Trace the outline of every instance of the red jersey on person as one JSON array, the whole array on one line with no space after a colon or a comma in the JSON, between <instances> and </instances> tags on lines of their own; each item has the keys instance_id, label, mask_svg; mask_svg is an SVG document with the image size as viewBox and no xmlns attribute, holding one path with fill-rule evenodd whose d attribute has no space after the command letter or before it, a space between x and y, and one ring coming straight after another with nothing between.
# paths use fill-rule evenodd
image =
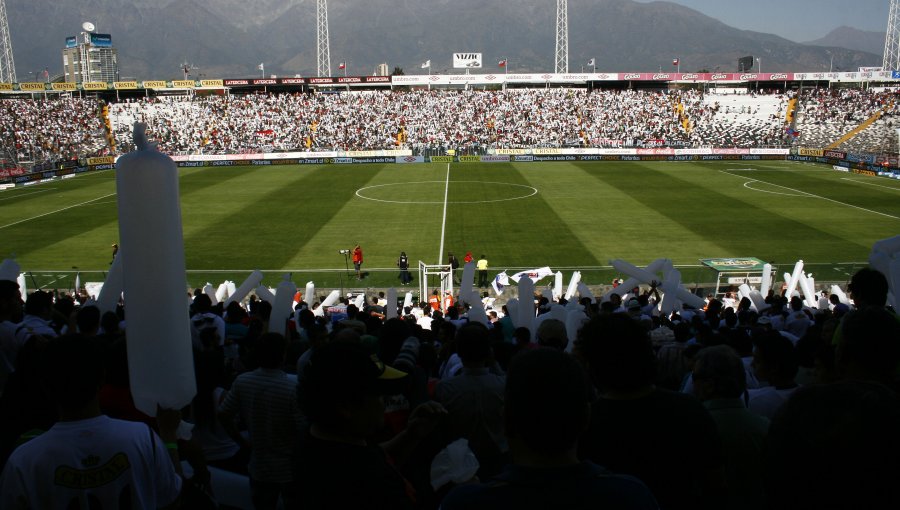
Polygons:
<instances>
[{"instance_id":1,"label":"red jersey on person","mask_svg":"<svg viewBox=\"0 0 900 510\"><path fill-rule=\"evenodd\" d=\"M434 311L439 311L440 309L440 297L436 295L433 295L429 297L429 304Z\"/></svg>"},{"instance_id":2,"label":"red jersey on person","mask_svg":"<svg viewBox=\"0 0 900 510\"><path fill-rule=\"evenodd\" d=\"M357 247L353 252L352 257L352 261L354 264L363 262L363 253L361 249L362 248Z\"/></svg>"}]
</instances>

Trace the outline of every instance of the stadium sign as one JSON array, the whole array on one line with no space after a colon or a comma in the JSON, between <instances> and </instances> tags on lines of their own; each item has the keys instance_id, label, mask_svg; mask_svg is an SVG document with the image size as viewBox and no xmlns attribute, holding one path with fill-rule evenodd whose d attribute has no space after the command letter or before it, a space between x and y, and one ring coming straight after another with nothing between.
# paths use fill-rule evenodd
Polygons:
<instances>
[{"instance_id":1,"label":"stadium sign","mask_svg":"<svg viewBox=\"0 0 900 510\"><path fill-rule=\"evenodd\" d=\"M13 89L13 84L11 83L0 83L0 91L12 91Z\"/></svg>"},{"instance_id":2,"label":"stadium sign","mask_svg":"<svg viewBox=\"0 0 900 510\"><path fill-rule=\"evenodd\" d=\"M699 261L703 264L719 272L736 271L763 271L765 262L757 258L751 257L740 257L738 258L724 258L702 259Z\"/></svg>"},{"instance_id":3,"label":"stadium sign","mask_svg":"<svg viewBox=\"0 0 900 510\"><path fill-rule=\"evenodd\" d=\"M147 89L154 88L152 89L162 88L166 88L167 84L166 81L160 80L146 80L142 82L143 88Z\"/></svg>"},{"instance_id":4,"label":"stadium sign","mask_svg":"<svg viewBox=\"0 0 900 510\"><path fill-rule=\"evenodd\" d=\"M235 79L231 80L225 80L224 83L225 86L245 86L250 85L250 81L245 79Z\"/></svg>"},{"instance_id":5,"label":"stadium sign","mask_svg":"<svg viewBox=\"0 0 900 510\"><path fill-rule=\"evenodd\" d=\"M63 82L59 83L52 83L51 88L56 91L73 91L77 90L77 84L73 82Z\"/></svg>"},{"instance_id":6,"label":"stadium sign","mask_svg":"<svg viewBox=\"0 0 900 510\"><path fill-rule=\"evenodd\" d=\"M120 90L132 90L138 88L137 81L123 81L119 82L114 82L113 84L115 89Z\"/></svg>"},{"instance_id":7,"label":"stadium sign","mask_svg":"<svg viewBox=\"0 0 900 510\"><path fill-rule=\"evenodd\" d=\"M486 163L498 163L500 162L507 163L511 160L508 155L484 155L480 157L480 161Z\"/></svg>"},{"instance_id":8,"label":"stadium sign","mask_svg":"<svg viewBox=\"0 0 900 510\"><path fill-rule=\"evenodd\" d=\"M19 89L22 91L44 91L45 89L44 83L34 82L27 82L23 83L19 83Z\"/></svg>"},{"instance_id":9,"label":"stadium sign","mask_svg":"<svg viewBox=\"0 0 900 510\"><path fill-rule=\"evenodd\" d=\"M173 80L172 83L173 88L194 88L195 84L194 80Z\"/></svg>"},{"instance_id":10,"label":"stadium sign","mask_svg":"<svg viewBox=\"0 0 900 510\"><path fill-rule=\"evenodd\" d=\"M105 82L86 82L82 84L83 90L107 90L109 85Z\"/></svg>"},{"instance_id":11,"label":"stadium sign","mask_svg":"<svg viewBox=\"0 0 900 510\"><path fill-rule=\"evenodd\" d=\"M223 80L219 79L214 79L212 80L200 80L200 85L203 87L214 87L219 88L223 87Z\"/></svg>"},{"instance_id":12,"label":"stadium sign","mask_svg":"<svg viewBox=\"0 0 900 510\"><path fill-rule=\"evenodd\" d=\"M482 53L453 53L453 68L462 69L480 69L482 66Z\"/></svg>"}]
</instances>

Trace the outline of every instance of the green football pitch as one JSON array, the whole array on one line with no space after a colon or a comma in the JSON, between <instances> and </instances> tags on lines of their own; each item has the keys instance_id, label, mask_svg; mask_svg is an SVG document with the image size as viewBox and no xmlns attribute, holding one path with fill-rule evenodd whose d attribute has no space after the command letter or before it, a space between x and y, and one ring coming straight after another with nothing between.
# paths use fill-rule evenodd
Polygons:
<instances>
[{"instance_id":1,"label":"green football pitch","mask_svg":"<svg viewBox=\"0 0 900 510\"><path fill-rule=\"evenodd\" d=\"M866 261L873 242L900 233L900 185L898 181L837 172L828 167L786 162L595 162L492 164L349 165L191 168L179 171L188 284L194 285L231 279L239 283L255 268L266 272L265 284L276 286L282 273L291 272L299 286L312 279L320 287L336 286L346 278L345 259L338 251L362 244L369 287L398 284L395 262L402 249L413 263L446 261L446 253L487 255L492 272L548 266L566 271L580 269L587 284L603 284L618 275L607 266L616 257L640 265L664 256L683 268L684 281L715 281L713 271L697 267L701 258L753 256L774 263L780 276L802 258L818 281L843 281ZM115 171L105 171L0 192L0 258L12 255L33 280L28 284L66 286L76 270L82 273L82 280L101 281L111 259L111 244L118 241Z\"/></svg>"}]
</instances>

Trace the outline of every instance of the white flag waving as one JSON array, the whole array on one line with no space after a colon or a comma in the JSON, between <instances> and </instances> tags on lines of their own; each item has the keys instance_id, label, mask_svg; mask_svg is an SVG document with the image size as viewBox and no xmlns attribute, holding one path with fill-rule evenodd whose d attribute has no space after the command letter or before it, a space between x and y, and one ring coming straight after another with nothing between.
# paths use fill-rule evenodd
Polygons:
<instances>
[{"instance_id":1,"label":"white flag waving","mask_svg":"<svg viewBox=\"0 0 900 510\"><path fill-rule=\"evenodd\" d=\"M509 285L509 280L508 276L505 271L504 271L497 274L492 282L492 286L495 292L499 295L501 295L505 286Z\"/></svg>"},{"instance_id":2,"label":"white flag waving","mask_svg":"<svg viewBox=\"0 0 900 510\"><path fill-rule=\"evenodd\" d=\"M509 277L512 280L518 283L520 279L527 276L534 282L536 282L544 278L553 274L553 272L549 267L545 266L545 267L538 268L530 270L523 271L515 274Z\"/></svg>"},{"instance_id":3,"label":"white flag waving","mask_svg":"<svg viewBox=\"0 0 900 510\"><path fill-rule=\"evenodd\" d=\"M425 62L421 64L421 68L423 69L431 67L431 63L430 59Z\"/></svg>"},{"instance_id":4,"label":"white flag waving","mask_svg":"<svg viewBox=\"0 0 900 510\"><path fill-rule=\"evenodd\" d=\"M594 66L595 64L595 60L596 59L592 58L588 61L588 66Z\"/></svg>"}]
</instances>

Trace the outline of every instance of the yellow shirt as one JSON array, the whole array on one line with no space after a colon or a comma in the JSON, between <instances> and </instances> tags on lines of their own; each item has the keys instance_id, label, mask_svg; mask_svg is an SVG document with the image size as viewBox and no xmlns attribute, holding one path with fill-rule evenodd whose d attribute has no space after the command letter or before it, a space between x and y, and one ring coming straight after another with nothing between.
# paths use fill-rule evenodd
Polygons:
<instances>
[{"instance_id":1,"label":"yellow shirt","mask_svg":"<svg viewBox=\"0 0 900 510\"><path fill-rule=\"evenodd\" d=\"M477 261L476 268L479 270L487 270L488 266L488 261L485 259L481 259Z\"/></svg>"}]
</instances>

